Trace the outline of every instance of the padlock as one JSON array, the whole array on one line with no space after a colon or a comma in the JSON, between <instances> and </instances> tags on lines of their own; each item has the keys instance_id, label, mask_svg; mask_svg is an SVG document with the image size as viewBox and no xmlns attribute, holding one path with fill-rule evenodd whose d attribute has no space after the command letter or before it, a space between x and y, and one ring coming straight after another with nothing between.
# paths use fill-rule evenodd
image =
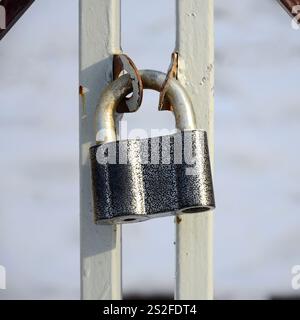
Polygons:
<instances>
[{"instance_id":1,"label":"padlock","mask_svg":"<svg viewBox=\"0 0 300 320\"><path fill-rule=\"evenodd\" d=\"M100 224L113 224L137 222L152 218L177 214L188 214L206 211L215 208L215 203L207 137L207 133L203 130L196 129L195 117L191 101L186 92L177 80L172 79L167 83L166 96L172 105L176 123L176 133L166 136L144 139L137 139L117 141L116 122L118 118L116 111L119 102L132 91L130 75L126 74L115 80L104 89L99 103L96 110L95 122L96 132L96 144L90 148L93 200L95 223ZM142 70L140 72L144 88L160 91L164 84L166 75L158 71Z\"/></svg>"}]
</instances>

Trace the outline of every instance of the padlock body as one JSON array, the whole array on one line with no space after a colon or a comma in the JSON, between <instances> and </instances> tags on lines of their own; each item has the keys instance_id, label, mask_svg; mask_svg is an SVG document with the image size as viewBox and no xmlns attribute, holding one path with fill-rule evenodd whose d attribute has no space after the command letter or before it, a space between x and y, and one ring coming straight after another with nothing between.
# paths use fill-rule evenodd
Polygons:
<instances>
[{"instance_id":1,"label":"padlock body","mask_svg":"<svg viewBox=\"0 0 300 320\"><path fill-rule=\"evenodd\" d=\"M158 217L172 215L176 213L182 214L187 213L195 213L209 210L215 207L209 152L206 132L202 130L189 130L178 132L172 135L145 139L124 140L90 147L95 222L99 224L122 223L136 222Z\"/></svg>"}]
</instances>

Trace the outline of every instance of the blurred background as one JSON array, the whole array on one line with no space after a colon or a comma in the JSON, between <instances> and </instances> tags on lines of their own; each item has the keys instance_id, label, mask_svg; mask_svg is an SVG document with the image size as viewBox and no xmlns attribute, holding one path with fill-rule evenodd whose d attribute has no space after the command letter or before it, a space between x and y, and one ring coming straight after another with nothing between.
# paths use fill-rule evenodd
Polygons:
<instances>
[{"instance_id":1,"label":"blurred background","mask_svg":"<svg viewBox=\"0 0 300 320\"><path fill-rule=\"evenodd\" d=\"M300 295L291 285L293 265L300 264L300 187L299 145L300 123L299 89L300 53L299 30L292 29L289 17L274 0L215 1L216 88L215 113L215 181L216 197L214 257L215 273L215 295L217 299L266 299ZM69 0L57 1L39 0L33 5L0 44L0 144L1 148L0 183L0 264L7 268L7 290L0 290L0 299L79 299L79 220L78 129L78 1ZM174 219L166 218L123 227L124 291L126 297L159 296L172 297L174 278ZM122 5L122 48L135 62L138 67L167 71L175 41L175 0L126 1ZM130 128L144 126L149 130L153 128L172 128L174 124L171 113L157 113L158 94L147 92L141 112L126 117Z\"/></svg>"}]
</instances>

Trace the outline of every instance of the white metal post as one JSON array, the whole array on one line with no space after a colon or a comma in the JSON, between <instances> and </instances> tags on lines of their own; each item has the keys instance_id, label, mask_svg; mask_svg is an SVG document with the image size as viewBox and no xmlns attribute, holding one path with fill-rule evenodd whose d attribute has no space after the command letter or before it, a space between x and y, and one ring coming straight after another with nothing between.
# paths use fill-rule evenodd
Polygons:
<instances>
[{"instance_id":1,"label":"white metal post","mask_svg":"<svg viewBox=\"0 0 300 320\"><path fill-rule=\"evenodd\" d=\"M180 82L185 87L191 98L194 105L198 128L204 129L208 131L211 159L213 161L213 99L214 79L213 74L214 52L213 29L213 0L177 0L177 50L179 54L179 64L178 77ZM181 216L177 221L176 228L176 286L175 299L213 299L213 254L212 245L213 223L212 212Z\"/></svg>"},{"instance_id":2,"label":"white metal post","mask_svg":"<svg viewBox=\"0 0 300 320\"><path fill-rule=\"evenodd\" d=\"M112 79L112 55L120 52L120 0L80 0L80 83L81 87L80 118L80 181L81 217L80 221L81 227L81 293L82 299L94 300L107 299L121 299L121 228L117 226L96 226L93 222L92 196L91 189L89 146L95 142L94 123L94 113L101 91Z\"/></svg>"}]
</instances>

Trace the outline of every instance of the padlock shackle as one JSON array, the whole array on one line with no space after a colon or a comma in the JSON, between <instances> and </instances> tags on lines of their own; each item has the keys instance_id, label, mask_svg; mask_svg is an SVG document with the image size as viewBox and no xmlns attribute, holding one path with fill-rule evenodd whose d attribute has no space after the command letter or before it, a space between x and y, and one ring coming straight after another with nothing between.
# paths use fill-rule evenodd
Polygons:
<instances>
[{"instance_id":1,"label":"padlock shackle","mask_svg":"<svg viewBox=\"0 0 300 320\"><path fill-rule=\"evenodd\" d=\"M96 137L96 143L104 143L116 141L116 109L121 100L125 98L128 94L132 92L132 82L129 74L125 74L114 81L107 86L102 93L101 97L96 109L95 121ZM166 91L166 96L169 100L172 106L176 122L176 128L181 131L186 130L191 130L196 129L196 121L191 100L178 80L170 79L167 84ZM165 84L166 74L158 71L148 70L139 70L142 80L144 89L151 89L160 92L164 84Z\"/></svg>"}]
</instances>

